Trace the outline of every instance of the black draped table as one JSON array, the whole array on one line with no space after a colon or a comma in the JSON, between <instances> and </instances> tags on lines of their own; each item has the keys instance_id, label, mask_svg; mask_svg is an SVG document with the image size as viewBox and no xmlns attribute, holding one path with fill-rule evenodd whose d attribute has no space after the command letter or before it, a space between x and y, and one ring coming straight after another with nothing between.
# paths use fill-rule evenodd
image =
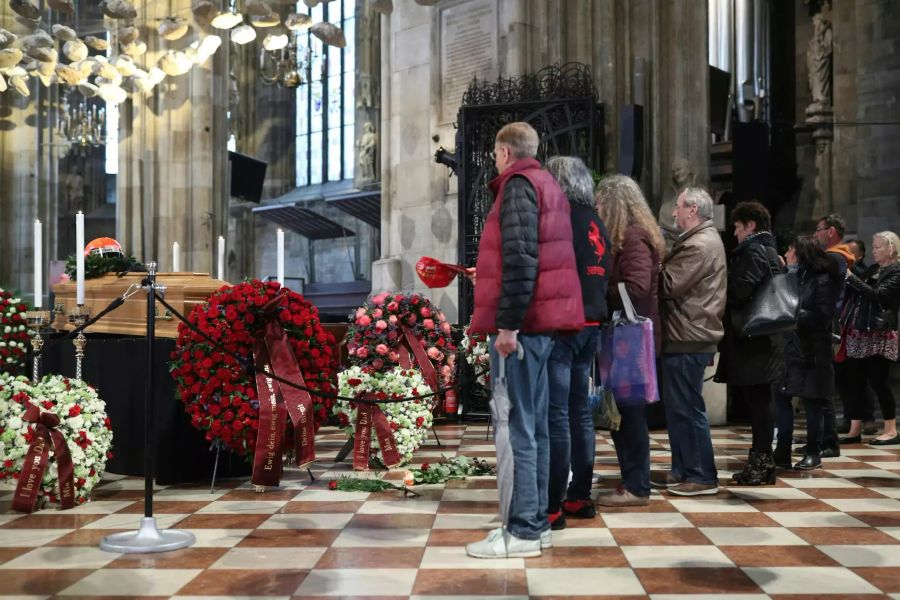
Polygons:
<instances>
[{"instance_id":1,"label":"black draped table","mask_svg":"<svg viewBox=\"0 0 900 600\"><path fill-rule=\"evenodd\" d=\"M97 389L100 396L107 404L107 412L113 427L113 458L107 462L107 472L126 475L144 476L144 403L147 380L147 338L104 334L89 334L82 367L84 380ZM156 380L153 402L155 432L154 443L155 472L157 483L164 485L210 480L216 455L201 432L192 426L182 404L175 396L174 382L168 371L168 362L176 340L158 337L154 344L154 353ZM74 347L69 339L47 349L42 361L42 374L54 373L74 378L75 368ZM250 466L245 460L223 450L219 462L218 477L250 476ZM60 334L46 338L48 344Z\"/></svg>"}]
</instances>

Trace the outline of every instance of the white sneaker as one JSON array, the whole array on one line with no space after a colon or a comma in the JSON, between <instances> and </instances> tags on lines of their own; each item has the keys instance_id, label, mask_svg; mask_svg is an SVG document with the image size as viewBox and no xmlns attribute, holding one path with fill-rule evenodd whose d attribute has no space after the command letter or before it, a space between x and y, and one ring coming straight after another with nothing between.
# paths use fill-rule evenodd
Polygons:
<instances>
[{"instance_id":1,"label":"white sneaker","mask_svg":"<svg viewBox=\"0 0 900 600\"><path fill-rule=\"evenodd\" d=\"M541 542L540 546L542 550L544 549L548 549L553 547L552 536L551 530L549 529L541 533L540 542Z\"/></svg>"},{"instance_id":2,"label":"white sneaker","mask_svg":"<svg viewBox=\"0 0 900 600\"><path fill-rule=\"evenodd\" d=\"M484 540L466 545L466 551L469 556L477 558L520 558L539 557L541 553L541 540L526 540L520 539L500 528L491 531Z\"/></svg>"}]
</instances>

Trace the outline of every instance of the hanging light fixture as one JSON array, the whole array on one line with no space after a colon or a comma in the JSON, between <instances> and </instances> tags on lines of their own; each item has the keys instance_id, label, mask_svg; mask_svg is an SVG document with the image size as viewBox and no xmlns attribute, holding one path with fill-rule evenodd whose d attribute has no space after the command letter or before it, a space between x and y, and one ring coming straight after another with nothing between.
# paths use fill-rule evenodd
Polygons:
<instances>
[{"instance_id":1,"label":"hanging light fixture","mask_svg":"<svg viewBox=\"0 0 900 600\"><path fill-rule=\"evenodd\" d=\"M311 65L314 55L309 47L299 50L295 32L289 34L273 35L267 36L260 54L260 77L265 85L276 85L290 89L298 87L311 79Z\"/></svg>"},{"instance_id":2,"label":"hanging light fixture","mask_svg":"<svg viewBox=\"0 0 900 600\"><path fill-rule=\"evenodd\" d=\"M106 116L106 109L96 103L89 102L87 98L78 91L72 90L62 96L60 101L58 131L59 136L73 147L77 147L83 151L90 147L98 147L105 144Z\"/></svg>"}]
</instances>

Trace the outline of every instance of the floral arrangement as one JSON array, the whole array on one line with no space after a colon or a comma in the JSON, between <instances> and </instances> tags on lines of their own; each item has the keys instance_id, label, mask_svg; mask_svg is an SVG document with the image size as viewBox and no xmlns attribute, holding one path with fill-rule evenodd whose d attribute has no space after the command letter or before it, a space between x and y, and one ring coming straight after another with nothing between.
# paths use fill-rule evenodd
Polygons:
<instances>
[{"instance_id":1,"label":"floral arrangement","mask_svg":"<svg viewBox=\"0 0 900 600\"><path fill-rule=\"evenodd\" d=\"M22 300L11 293L0 288L0 372L16 370L22 367L27 350L28 330L25 317L26 305Z\"/></svg>"},{"instance_id":2,"label":"floral arrangement","mask_svg":"<svg viewBox=\"0 0 900 600\"><path fill-rule=\"evenodd\" d=\"M0 480L18 478L34 434L35 425L23 419L26 410L31 404L39 407L41 411L55 414L60 422L56 429L61 432L70 452L74 466L75 505L88 501L92 488L101 480L108 459L112 457L111 449L113 434L110 420L106 413L106 405L92 387L81 381L56 375L45 376L36 386L25 378L0 374ZM38 508L58 502L57 467L55 455L51 453L48 466L44 473L38 497Z\"/></svg>"},{"instance_id":3,"label":"floral arrangement","mask_svg":"<svg viewBox=\"0 0 900 600\"><path fill-rule=\"evenodd\" d=\"M495 475L496 471L494 466L483 460L461 456L447 458L435 464L427 463L422 464L420 468L407 471L403 481L409 485L443 483L452 479L463 479L469 476Z\"/></svg>"},{"instance_id":4,"label":"floral arrangement","mask_svg":"<svg viewBox=\"0 0 900 600\"><path fill-rule=\"evenodd\" d=\"M430 301L420 294L382 293L373 297L353 314L346 338L350 364L381 370L400 365L400 347L404 334L404 326L419 341L438 373L442 385L449 385L454 375L456 349L451 338L451 326L442 312L433 307Z\"/></svg>"},{"instance_id":5,"label":"floral arrangement","mask_svg":"<svg viewBox=\"0 0 900 600\"><path fill-rule=\"evenodd\" d=\"M125 271L138 272L146 272L146 266L133 256L125 256L121 254L89 254L84 257L85 267L85 279L90 279L100 277L107 273L117 273ZM76 257L72 255L67 258L65 273L74 281L76 277Z\"/></svg>"},{"instance_id":6,"label":"floral arrangement","mask_svg":"<svg viewBox=\"0 0 900 600\"><path fill-rule=\"evenodd\" d=\"M490 383L490 361L487 336L484 334L470 334L470 326L466 326L461 344L466 362L472 367L476 375L476 383L484 387L489 387Z\"/></svg>"},{"instance_id":7,"label":"floral arrangement","mask_svg":"<svg viewBox=\"0 0 900 600\"><path fill-rule=\"evenodd\" d=\"M255 382L232 355L233 352L251 363L255 336L263 329L265 322L263 307L278 294L282 296L276 316L288 337L289 343L297 359L307 387L326 393L334 393L334 379L338 358L333 335L320 325L317 308L294 291L280 288L279 283L251 280L232 286L224 286L191 311L187 320L212 339L223 344L224 351L216 349L206 339L183 324L179 324L179 334L170 364L170 371L176 382L176 393L183 403L194 427L204 432L208 441L221 443L239 455L252 459L259 425L259 404ZM327 418L334 400L313 394L315 424L317 429Z\"/></svg>"},{"instance_id":8,"label":"floral arrangement","mask_svg":"<svg viewBox=\"0 0 900 600\"><path fill-rule=\"evenodd\" d=\"M347 491L366 491L370 492L394 489L406 492L409 487L421 484L440 484L452 479L464 479L470 476L491 476L496 474L495 467L483 460L461 456L448 458L434 464L426 463L422 464L420 468L412 469L405 472L402 486L380 478L363 478L344 476L329 482L328 486L330 490Z\"/></svg>"},{"instance_id":9,"label":"floral arrangement","mask_svg":"<svg viewBox=\"0 0 900 600\"><path fill-rule=\"evenodd\" d=\"M358 397L369 394L380 400L406 398L431 394L432 390L418 370L394 367L385 371L377 371L369 367L353 366L339 374L339 395L343 397ZM377 406L385 415L392 430L398 451L404 465L410 461L414 453L427 438L427 431L433 421L432 411L435 396L428 396L424 398L399 402L382 403ZM340 424L350 436L354 434L357 412L357 403L339 399L334 406L334 412ZM377 438L373 436L370 456L383 464Z\"/></svg>"}]
</instances>

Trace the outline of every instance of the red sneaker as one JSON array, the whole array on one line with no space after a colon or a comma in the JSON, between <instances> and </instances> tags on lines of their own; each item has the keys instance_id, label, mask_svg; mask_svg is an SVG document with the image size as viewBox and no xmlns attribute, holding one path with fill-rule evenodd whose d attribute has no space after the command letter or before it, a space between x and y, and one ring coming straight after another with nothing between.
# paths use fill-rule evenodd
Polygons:
<instances>
[{"instance_id":1,"label":"red sneaker","mask_svg":"<svg viewBox=\"0 0 900 600\"><path fill-rule=\"evenodd\" d=\"M554 513L549 513L547 519L550 525L551 530L557 531L558 530L562 530L566 528L566 518L564 512L561 510Z\"/></svg>"},{"instance_id":2,"label":"red sneaker","mask_svg":"<svg viewBox=\"0 0 900 600\"><path fill-rule=\"evenodd\" d=\"M583 519L594 518L596 515L596 510L593 504L590 500L567 500L562 503L563 510L567 515Z\"/></svg>"}]
</instances>

